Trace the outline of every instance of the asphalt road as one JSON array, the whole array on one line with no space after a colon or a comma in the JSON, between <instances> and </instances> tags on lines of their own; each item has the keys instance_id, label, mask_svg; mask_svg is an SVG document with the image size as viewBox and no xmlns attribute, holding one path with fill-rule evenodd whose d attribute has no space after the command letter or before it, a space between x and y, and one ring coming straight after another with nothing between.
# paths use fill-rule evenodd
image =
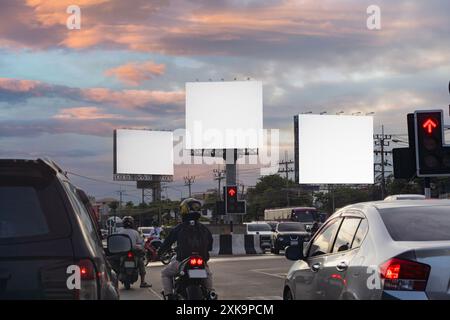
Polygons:
<instances>
[{"instance_id":1,"label":"asphalt road","mask_svg":"<svg viewBox=\"0 0 450 320\"><path fill-rule=\"evenodd\" d=\"M281 255L277 256L269 254L265 255L245 256L236 256L216 257L211 259L209 263L213 276L214 287L219 296L219 300L229 300L233 299L242 300L280 300L282 296L284 277L292 263ZM122 285L120 291L121 299L128 300L152 300L163 299L160 293L162 290L160 274L163 266L160 262L148 264L147 269L146 281L152 284L151 288L140 289L138 282L134 284L130 290L125 290Z\"/></svg>"}]
</instances>

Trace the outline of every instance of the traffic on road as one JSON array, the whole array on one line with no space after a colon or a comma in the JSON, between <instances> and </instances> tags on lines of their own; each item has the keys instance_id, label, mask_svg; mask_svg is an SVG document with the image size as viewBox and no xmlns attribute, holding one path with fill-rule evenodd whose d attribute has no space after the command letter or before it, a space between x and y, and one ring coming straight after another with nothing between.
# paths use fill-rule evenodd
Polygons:
<instances>
[{"instance_id":1,"label":"traffic on road","mask_svg":"<svg viewBox=\"0 0 450 320\"><path fill-rule=\"evenodd\" d=\"M225 0L215 1L157 0L1 0L0 5L0 304L5 316L31 309L33 317L95 317L87 308L98 308L101 319L138 317L179 318L216 318L257 316L261 319L375 317L375 311L384 312L379 318L396 317L387 306L399 311L404 319L419 306L430 306L438 314L436 300L450 300L450 111L448 96L450 92L450 1L368 1ZM25 305L31 299L34 306L45 306L43 311ZM63 312L54 312L53 304L63 307ZM364 306L361 313L353 309L354 305ZM13 312L2 307L13 304Z\"/></svg>"}]
</instances>

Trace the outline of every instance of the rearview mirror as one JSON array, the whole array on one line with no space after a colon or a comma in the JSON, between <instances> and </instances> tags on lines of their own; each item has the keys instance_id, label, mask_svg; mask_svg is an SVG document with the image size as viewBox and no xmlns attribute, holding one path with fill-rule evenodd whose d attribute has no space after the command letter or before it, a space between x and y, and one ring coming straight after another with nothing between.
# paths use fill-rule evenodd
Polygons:
<instances>
[{"instance_id":1,"label":"rearview mirror","mask_svg":"<svg viewBox=\"0 0 450 320\"><path fill-rule=\"evenodd\" d=\"M131 240L129 236L124 234L114 234L107 237L107 248L109 253L112 254L116 254L125 253L131 250L132 248L132 244Z\"/></svg>"},{"instance_id":2,"label":"rearview mirror","mask_svg":"<svg viewBox=\"0 0 450 320\"><path fill-rule=\"evenodd\" d=\"M303 253L303 244L300 246L290 246L285 249L285 257L289 260L296 261L301 260L304 258Z\"/></svg>"}]
</instances>

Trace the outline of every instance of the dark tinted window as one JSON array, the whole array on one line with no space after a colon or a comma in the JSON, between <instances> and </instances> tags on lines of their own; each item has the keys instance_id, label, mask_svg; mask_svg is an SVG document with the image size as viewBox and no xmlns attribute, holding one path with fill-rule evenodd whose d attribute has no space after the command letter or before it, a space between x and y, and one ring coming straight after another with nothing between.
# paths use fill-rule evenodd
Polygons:
<instances>
[{"instance_id":1,"label":"dark tinted window","mask_svg":"<svg viewBox=\"0 0 450 320\"><path fill-rule=\"evenodd\" d=\"M359 224L361 219L355 218L350 218L346 217L343 221L336 238L335 243L333 247L333 252L337 252L349 250L351 248L352 242L357 230Z\"/></svg>"},{"instance_id":2,"label":"dark tinted window","mask_svg":"<svg viewBox=\"0 0 450 320\"><path fill-rule=\"evenodd\" d=\"M450 241L450 207L440 206L442 207L413 207L386 209L379 210L382 219L387 229L393 240L398 241Z\"/></svg>"},{"instance_id":3,"label":"dark tinted window","mask_svg":"<svg viewBox=\"0 0 450 320\"><path fill-rule=\"evenodd\" d=\"M0 238L15 238L35 236L40 235L44 235L49 233L49 228L43 211L41 207L38 192L35 188L28 186L16 186L12 187L4 186L0 186Z\"/></svg>"},{"instance_id":4,"label":"dark tinted window","mask_svg":"<svg viewBox=\"0 0 450 320\"><path fill-rule=\"evenodd\" d=\"M313 211L294 211L294 217L295 221L304 222L313 222L314 220L314 218Z\"/></svg>"},{"instance_id":5,"label":"dark tinted window","mask_svg":"<svg viewBox=\"0 0 450 320\"><path fill-rule=\"evenodd\" d=\"M7 177L0 175L0 242L5 243L9 243L38 240L66 236L70 233L70 226L68 222L67 216L60 192L58 189L56 179L48 178L29 178L25 176L11 176Z\"/></svg>"},{"instance_id":6,"label":"dark tinted window","mask_svg":"<svg viewBox=\"0 0 450 320\"><path fill-rule=\"evenodd\" d=\"M368 224L366 219L362 219L359 225L355 236L353 240L353 242L351 248L355 248L359 247L364 239L365 235L367 234L368 228Z\"/></svg>"},{"instance_id":7,"label":"dark tinted window","mask_svg":"<svg viewBox=\"0 0 450 320\"><path fill-rule=\"evenodd\" d=\"M248 224L248 231L252 232L263 231L271 231L271 227L267 224L263 223L258 223L260 224Z\"/></svg>"},{"instance_id":8,"label":"dark tinted window","mask_svg":"<svg viewBox=\"0 0 450 320\"><path fill-rule=\"evenodd\" d=\"M309 256L316 256L324 254L329 253L328 249L334 239L336 232L339 227L341 221L342 220L338 218L331 221L326 225L314 239L311 245L309 252Z\"/></svg>"},{"instance_id":9,"label":"dark tinted window","mask_svg":"<svg viewBox=\"0 0 450 320\"><path fill-rule=\"evenodd\" d=\"M289 231L296 232L305 231L305 229L301 223L282 223L278 224L278 231L283 232L291 232Z\"/></svg>"}]
</instances>

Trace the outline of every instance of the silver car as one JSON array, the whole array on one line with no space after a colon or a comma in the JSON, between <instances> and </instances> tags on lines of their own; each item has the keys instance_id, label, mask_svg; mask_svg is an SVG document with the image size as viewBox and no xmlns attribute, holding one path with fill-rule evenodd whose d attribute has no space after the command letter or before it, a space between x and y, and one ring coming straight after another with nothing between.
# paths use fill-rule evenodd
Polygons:
<instances>
[{"instance_id":1,"label":"silver car","mask_svg":"<svg viewBox=\"0 0 450 320\"><path fill-rule=\"evenodd\" d=\"M450 299L450 200L403 200L401 201L390 201L370 202L351 205L341 209L329 218L302 250L298 247L289 247L286 251L286 258L295 261L286 277L283 297L287 300L294 299Z\"/></svg>"}]
</instances>

